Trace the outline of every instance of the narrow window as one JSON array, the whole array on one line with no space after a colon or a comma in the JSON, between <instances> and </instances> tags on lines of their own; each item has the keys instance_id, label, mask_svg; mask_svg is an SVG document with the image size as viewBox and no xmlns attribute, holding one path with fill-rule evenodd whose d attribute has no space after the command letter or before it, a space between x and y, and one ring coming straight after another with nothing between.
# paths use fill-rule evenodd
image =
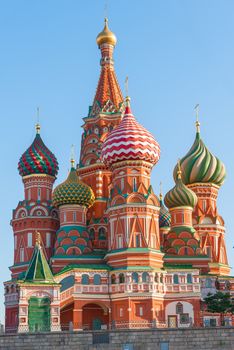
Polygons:
<instances>
[{"instance_id":1,"label":"narrow window","mask_svg":"<svg viewBox=\"0 0 234 350\"><path fill-rule=\"evenodd\" d=\"M123 273L120 273L119 276L119 282L120 284L125 283L125 277Z\"/></svg>"},{"instance_id":2,"label":"narrow window","mask_svg":"<svg viewBox=\"0 0 234 350\"><path fill-rule=\"evenodd\" d=\"M82 281L80 282L84 285L89 285L89 276L87 274L83 274L82 277Z\"/></svg>"},{"instance_id":3,"label":"narrow window","mask_svg":"<svg viewBox=\"0 0 234 350\"><path fill-rule=\"evenodd\" d=\"M118 248L123 248L123 239L122 235L118 235Z\"/></svg>"},{"instance_id":4,"label":"narrow window","mask_svg":"<svg viewBox=\"0 0 234 350\"><path fill-rule=\"evenodd\" d=\"M177 274L176 273L173 277L173 283L175 284L179 284L179 278Z\"/></svg>"},{"instance_id":5,"label":"narrow window","mask_svg":"<svg viewBox=\"0 0 234 350\"><path fill-rule=\"evenodd\" d=\"M32 232L28 233L28 238L27 236L28 240L27 239L28 242L28 247L32 247L32 233L30 233Z\"/></svg>"},{"instance_id":6,"label":"narrow window","mask_svg":"<svg viewBox=\"0 0 234 350\"><path fill-rule=\"evenodd\" d=\"M187 283L191 284L192 282L192 276L193 275L189 274L187 276Z\"/></svg>"},{"instance_id":7,"label":"narrow window","mask_svg":"<svg viewBox=\"0 0 234 350\"><path fill-rule=\"evenodd\" d=\"M141 305L139 308L139 316L143 316L143 307Z\"/></svg>"},{"instance_id":8,"label":"narrow window","mask_svg":"<svg viewBox=\"0 0 234 350\"><path fill-rule=\"evenodd\" d=\"M38 188L38 200L41 200L41 188Z\"/></svg>"},{"instance_id":9,"label":"narrow window","mask_svg":"<svg viewBox=\"0 0 234 350\"><path fill-rule=\"evenodd\" d=\"M183 314L183 304L179 302L179 303L176 304L176 313L179 314Z\"/></svg>"},{"instance_id":10,"label":"narrow window","mask_svg":"<svg viewBox=\"0 0 234 350\"><path fill-rule=\"evenodd\" d=\"M136 183L136 179L134 176L133 181L133 191L136 192L136 187L137 187Z\"/></svg>"},{"instance_id":11,"label":"narrow window","mask_svg":"<svg viewBox=\"0 0 234 350\"><path fill-rule=\"evenodd\" d=\"M66 212L64 212L64 222L66 222L67 221Z\"/></svg>"},{"instance_id":12,"label":"narrow window","mask_svg":"<svg viewBox=\"0 0 234 350\"><path fill-rule=\"evenodd\" d=\"M75 212L73 212L73 221L76 222L77 218L77 213Z\"/></svg>"},{"instance_id":13,"label":"narrow window","mask_svg":"<svg viewBox=\"0 0 234 350\"><path fill-rule=\"evenodd\" d=\"M31 200L31 189L28 189L28 200Z\"/></svg>"},{"instance_id":14,"label":"narrow window","mask_svg":"<svg viewBox=\"0 0 234 350\"><path fill-rule=\"evenodd\" d=\"M24 262L24 248L20 248L20 262Z\"/></svg>"},{"instance_id":15,"label":"narrow window","mask_svg":"<svg viewBox=\"0 0 234 350\"><path fill-rule=\"evenodd\" d=\"M122 317L123 317L123 308L120 308L119 311L119 316Z\"/></svg>"},{"instance_id":16,"label":"narrow window","mask_svg":"<svg viewBox=\"0 0 234 350\"><path fill-rule=\"evenodd\" d=\"M48 188L46 191L47 196L47 200L50 200L50 192Z\"/></svg>"},{"instance_id":17,"label":"narrow window","mask_svg":"<svg viewBox=\"0 0 234 350\"><path fill-rule=\"evenodd\" d=\"M134 272L132 274L132 279L133 283L138 283L139 278L138 273Z\"/></svg>"},{"instance_id":18,"label":"narrow window","mask_svg":"<svg viewBox=\"0 0 234 350\"><path fill-rule=\"evenodd\" d=\"M207 208L206 204L206 200L203 200L202 203L203 210L205 213L206 210L206 206Z\"/></svg>"},{"instance_id":19,"label":"narrow window","mask_svg":"<svg viewBox=\"0 0 234 350\"><path fill-rule=\"evenodd\" d=\"M121 191L125 190L124 189L124 178L121 178Z\"/></svg>"},{"instance_id":20,"label":"narrow window","mask_svg":"<svg viewBox=\"0 0 234 350\"><path fill-rule=\"evenodd\" d=\"M136 234L135 239L136 247L140 247L141 245L141 239L139 238L141 238L140 235L141 234Z\"/></svg>"},{"instance_id":21,"label":"narrow window","mask_svg":"<svg viewBox=\"0 0 234 350\"><path fill-rule=\"evenodd\" d=\"M17 247L17 236L15 234L14 239L14 248L16 251Z\"/></svg>"},{"instance_id":22,"label":"narrow window","mask_svg":"<svg viewBox=\"0 0 234 350\"><path fill-rule=\"evenodd\" d=\"M48 231L46 234L46 247L49 248L51 247L51 235Z\"/></svg>"},{"instance_id":23,"label":"narrow window","mask_svg":"<svg viewBox=\"0 0 234 350\"><path fill-rule=\"evenodd\" d=\"M101 276L99 274L95 274L94 276L94 280L93 281L94 285L100 285L101 283Z\"/></svg>"}]
</instances>

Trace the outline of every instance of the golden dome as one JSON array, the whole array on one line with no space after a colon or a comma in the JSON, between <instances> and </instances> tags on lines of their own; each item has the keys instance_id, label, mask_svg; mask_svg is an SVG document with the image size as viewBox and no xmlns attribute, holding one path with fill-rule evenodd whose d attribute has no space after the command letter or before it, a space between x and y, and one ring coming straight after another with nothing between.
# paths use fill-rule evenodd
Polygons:
<instances>
[{"instance_id":1,"label":"golden dome","mask_svg":"<svg viewBox=\"0 0 234 350\"><path fill-rule=\"evenodd\" d=\"M99 33L96 39L98 45L100 48L100 45L105 44L109 44L115 46L117 41L117 39L114 33L109 30L108 24L108 20L109 19L105 18L105 25L103 31Z\"/></svg>"}]
</instances>

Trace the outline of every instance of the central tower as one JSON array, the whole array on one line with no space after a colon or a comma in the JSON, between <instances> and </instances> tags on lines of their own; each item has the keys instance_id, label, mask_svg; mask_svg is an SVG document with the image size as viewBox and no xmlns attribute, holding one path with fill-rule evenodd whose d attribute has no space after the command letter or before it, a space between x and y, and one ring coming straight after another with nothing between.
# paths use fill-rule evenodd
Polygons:
<instances>
[{"instance_id":1,"label":"central tower","mask_svg":"<svg viewBox=\"0 0 234 350\"><path fill-rule=\"evenodd\" d=\"M101 71L100 76L96 92L92 106L90 106L88 116L84 118L83 130L81 145L80 160L77 171L82 181L91 187L94 193L96 199L94 205L88 211L87 216L89 227L93 242L92 243L94 248L107 249L107 225L103 217L106 207L107 199L109 195L109 186L111 182L111 173L102 162L100 158L102 145L109 132L119 124L122 118L123 104L123 98L116 76L114 68L113 52L117 41L115 34L111 32L108 26L108 21L106 18L103 31L99 33L96 40L101 53L101 61L100 59Z\"/></svg>"}]
</instances>

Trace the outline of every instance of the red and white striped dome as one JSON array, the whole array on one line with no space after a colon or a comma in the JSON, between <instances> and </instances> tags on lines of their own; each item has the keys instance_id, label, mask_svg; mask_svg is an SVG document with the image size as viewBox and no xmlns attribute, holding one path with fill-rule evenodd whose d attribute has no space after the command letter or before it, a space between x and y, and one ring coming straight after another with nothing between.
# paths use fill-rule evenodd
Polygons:
<instances>
[{"instance_id":1,"label":"red and white striped dome","mask_svg":"<svg viewBox=\"0 0 234 350\"><path fill-rule=\"evenodd\" d=\"M158 162L160 155L160 147L156 140L154 139L153 135L137 122L134 116L131 111L130 104L130 99L128 96L125 103L126 105L125 113L123 118L119 125L109 134L103 144L102 151L102 160L108 167L115 163L126 160L143 160L151 163L154 165Z\"/></svg>"}]
</instances>

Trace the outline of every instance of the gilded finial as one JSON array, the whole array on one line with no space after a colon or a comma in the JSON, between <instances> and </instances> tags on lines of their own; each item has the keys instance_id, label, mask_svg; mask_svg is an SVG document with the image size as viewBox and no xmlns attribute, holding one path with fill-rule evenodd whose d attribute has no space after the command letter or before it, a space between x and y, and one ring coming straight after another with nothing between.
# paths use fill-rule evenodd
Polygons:
<instances>
[{"instance_id":1,"label":"gilded finial","mask_svg":"<svg viewBox=\"0 0 234 350\"><path fill-rule=\"evenodd\" d=\"M159 198L161 202L163 198L162 191L162 183L160 180L160 189Z\"/></svg>"},{"instance_id":2,"label":"gilded finial","mask_svg":"<svg viewBox=\"0 0 234 350\"><path fill-rule=\"evenodd\" d=\"M197 104L194 109L195 109L196 117L196 124L195 122L197 133L200 133L200 129L199 114L199 104Z\"/></svg>"},{"instance_id":3,"label":"gilded finial","mask_svg":"<svg viewBox=\"0 0 234 350\"><path fill-rule=\"evenodd\" d=\"M36 244L39 246L41 246L41 237L40 232L37 231L35 232L36 236Z\"/></svg>"},{"instance_id":4,"label":"gilded finial","mask_svg":"<svg viewBox=\"0 0 234 350\"><path fill-rule=\"evenodd\" d=\"M181 169L180 160L179 158L177 163L178 165L177 175L177 179L181 179L182 172Z\"/></svg>"},{"instance_id":5,"label":"gilded finial","mask_svg":"<svg viewBox=\"0 0 234 350\"><path fill-rule=\"evenodd\" d=\"M70 160L71 164L71 168L75 168L75 148L73 144L72 143L71 150L71 158Z\"/></svg>"},{"instance_id":6,"label":"gilded finial","mask_svg":"<svg viewBox=\"0 0 234 350\"><path fill-rule=\"evenodd\" d=\"M36 133L39 134L40 134L40 130L41 128L39 122L39 107L37 107L37 122L35 127L36 129Z\"/></svg>"},{"instance_id":7,"label":"gilded finial","mask_svg":"<svg viewBox=\"0 0 234 350\"><path fill-rule=\"evenodd\" d=\"M108 26L108 19L106 16L104 19L104 29L98 35L96 39L97 43L99 47L103 44L109 44L113 46L115 46L117 41L115 34L112 32L110 30Z\"/></svg>"}]
</instances>

